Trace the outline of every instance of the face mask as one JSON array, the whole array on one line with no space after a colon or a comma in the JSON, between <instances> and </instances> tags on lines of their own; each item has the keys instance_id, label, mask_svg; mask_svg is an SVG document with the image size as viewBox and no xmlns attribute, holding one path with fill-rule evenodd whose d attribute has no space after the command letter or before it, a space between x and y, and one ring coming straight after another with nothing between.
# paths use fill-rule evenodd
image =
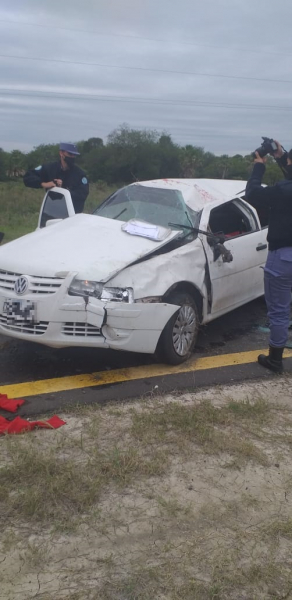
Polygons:
<instances>
[{"instance_id":1,"label":"face mask","mask_svg":"<svg viewBox=\"0 0 292 600\"><path fill-rule=\"evenodd\" d=\"M75 162L75 158L73 157L71 157L65 156L64 159L69 168L72 168L74 166Z\"/></svg>"}]
</instances>

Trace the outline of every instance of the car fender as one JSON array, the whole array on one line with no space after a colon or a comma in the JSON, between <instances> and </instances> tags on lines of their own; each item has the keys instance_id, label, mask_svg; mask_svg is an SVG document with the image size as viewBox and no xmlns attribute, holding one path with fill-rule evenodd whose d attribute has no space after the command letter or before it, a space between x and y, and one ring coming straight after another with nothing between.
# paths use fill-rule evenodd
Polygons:
<instances>
[{"instance_id":1,"label":"car fender","mask_svg":"<svg viewBox=\"0 0 292 600\"><path fill-rule=\"evenodd\" d=\"M169 252L150 257L148 259L126 268L109 281L107 283L108 286L119 287L130 287L134 289L134 293L135 301L140 300L146 297L164 297L167 291L181 281L185 281L195 286L198 291L203 295L205 276L206 260L201 241L198 238L194 241L179 247Z\"/></svg>"}]
</instances>

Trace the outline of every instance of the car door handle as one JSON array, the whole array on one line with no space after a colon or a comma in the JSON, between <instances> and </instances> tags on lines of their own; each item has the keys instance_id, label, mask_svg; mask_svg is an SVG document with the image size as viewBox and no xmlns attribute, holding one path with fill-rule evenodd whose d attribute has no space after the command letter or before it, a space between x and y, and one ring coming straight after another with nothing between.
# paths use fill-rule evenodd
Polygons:
<instances>
[{"instance_id":1,"label":"car door handle","mask_svg":"<svg viewBox=\"0 0 292 600\"><path fill-rule=\"evenodd\" d=\"M264 250L267 248L267 244L259 244L256 248L257 251Z\"/></svg>"}]
</instances>

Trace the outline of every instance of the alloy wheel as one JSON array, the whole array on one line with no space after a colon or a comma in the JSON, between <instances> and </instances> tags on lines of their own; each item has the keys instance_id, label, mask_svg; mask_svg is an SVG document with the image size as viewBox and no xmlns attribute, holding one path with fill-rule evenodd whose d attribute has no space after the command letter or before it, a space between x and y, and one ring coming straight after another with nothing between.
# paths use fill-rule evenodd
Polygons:
<instances>
[{"instance_id":1,"label":"alloy wheel","mask_svg":"<svg viewBox=\"0 0 292 600\"><path fill-rule=\"evenodd\" d=\"M184 304L180 309L173 327L172 337L174 349L179 356L183 356L187 355L193 343L193 341L197 331L197 320L196 313L193 307L188 304Z\"/></svg>"}]
</instances>

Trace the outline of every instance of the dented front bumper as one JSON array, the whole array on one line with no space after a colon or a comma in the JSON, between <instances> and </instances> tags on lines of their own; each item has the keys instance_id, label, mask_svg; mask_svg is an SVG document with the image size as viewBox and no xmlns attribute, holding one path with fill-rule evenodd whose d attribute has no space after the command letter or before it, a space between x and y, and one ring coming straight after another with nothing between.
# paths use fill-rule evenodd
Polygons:
<instances>
[{"instance_id":1,"label":"dented front bumper","mask_svg":"<svg viewBox=\"0 0 292 600\"><path fill-rule=\"evenodd\" d=\"M158 302L144 303L103 302L94 298L85 298L77 296L69 296L68 291L74 274L70 275L64 281L56 293L48 296L28 293L22 298L33 303L35 310L34 319L30 322L20 319L14 320L3 313L4 305L7 300L19 301L19 297L12 291L0 293L0 332L5 335L54 347L78 346L108 348L137 352L148 353L155 352L160 335L170 318L177 311L178 306Z\"/></svg>"}]
</instances>

